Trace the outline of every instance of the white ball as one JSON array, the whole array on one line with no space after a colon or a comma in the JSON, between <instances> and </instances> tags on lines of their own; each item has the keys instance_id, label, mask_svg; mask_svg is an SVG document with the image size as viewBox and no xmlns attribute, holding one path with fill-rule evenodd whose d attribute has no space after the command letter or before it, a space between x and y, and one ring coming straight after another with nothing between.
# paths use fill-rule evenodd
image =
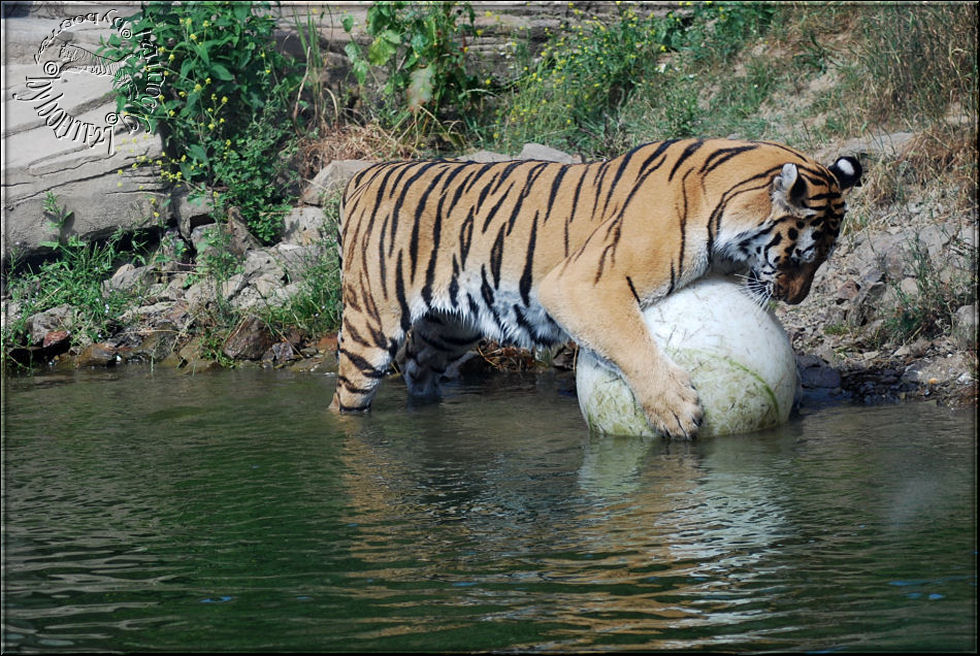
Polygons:
<instances>
[{"instance_id":1,"label":"white ball","mask_svg":"<svg viewBox=\"0 0 980 656\"><path fill-rule=\"evenodd\" d=\"M723 435L754 431L778 425L788 420L798 385L794 353L787 335L776 318L753 301L736 283L722 277L708 277L692 283L645 310L644 319L654 340L677 364L688 372L699 395L705 418L698 435ZM593 431L616 435L657 435L634 400L632 393L616 368L583 347L579 352L576 368L577 395L582 413Z\"/></svg>"}]
</instances>

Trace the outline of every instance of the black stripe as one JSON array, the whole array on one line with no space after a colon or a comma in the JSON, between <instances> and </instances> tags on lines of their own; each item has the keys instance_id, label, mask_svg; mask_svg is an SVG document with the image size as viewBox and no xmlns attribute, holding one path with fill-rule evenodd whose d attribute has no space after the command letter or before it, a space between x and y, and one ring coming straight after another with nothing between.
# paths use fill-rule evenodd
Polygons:
<instances>
[{"instance_id":1,"label":"black stripe","mask_svg":"<svg viewBox=\"0 0 980 656\"><path fill-rule=\"evenodd\" d=\"M399 303L401 310L401 316L400 321L402 330L406 333L409 329L411 324L409 307L405 293L402 265L402 257L403 251L399 250L396 266L396 297Z\"/></svg>"},{"instance_id":2,"label":"black stripe","mask_svg":"<svg viewBox=\"0 0 980 656\"><path fill-rule=\"evenodd\" d=\"M637 151L637 149L634 149L623 156L619 167L618 167L611 183L609 191L606 197L601 216L606 216L606 212L608 211L609 201L613 196L618 184L630 161Z\"/></svg>"},{"instance_id":3,"label":"black stripe","mask_svg":"<svg viewBox=\"0 0 980 656\"><path fill-rule=\"evenodd\" d=\"M638 304L638 305L642 305L641 299L637 292L637 291L630 276L626 276L626 280L632 293Z\"/></svg>"},{"instance_id":4,"label":"black stripe","mask_svg":"<svg viewBox=\"0 0 980 656\"><path fill-rule=\"evenodd\" d=\"M481 276L482 280L481 289L481 295L488 308L492 310L494 299L494 288L490 286L486 276L486 266L481 264Z\"/></svg>"},{"instance_id":5,"label":"black stripe","mask_svg":"<svg viewBox=\"0 0 980 656\"><path fill-rule=\"evenodd\" d=\"M717 149L710 155L706 159L700 170L701 175L709 173L725 162L743 152L756 149L757 145L748 145L729 148L723 148Z\"/></svg>"},{"instance_id":6,"label":"black stripe","mask_svg":"<svg viewBox=\"0 0 980 656\"><path fill-rule=\"evenodd\" d=\"M342 384L346 391L356 394L370 394L373 390L373 388L364 388L355 386L345 376L338 376L338 382Z\"/></svg>"},{"instance_id":7,"label":"black stripe","mask_svg":"<svg viewBox=\"0 0 980 656\"><path fill-rule=\"evenodd\" d=\"M431 167L439 165L439 162L421 162L417 164L418 171L409 179L400 185L401 192L396 200L391 213L392 220L391 224L390 241L388 251L388 256L392 255L396 241L396 236L398 227L400 211L407 195L416 181L428 172Z\"/></svg>"},{"instance_id":8,"label":"black stripe","mask_svg":"<svg viewBox=\"0 0 980 656\"><path fill-rule=\"evenodd\" d=\"M448 290L449 294L450 302L453 307L458 307L457 295L459 290L459 287L457 279L459 271L459 266L455 255L454 254L452 263L453 269L453 274L449 284Z\"/></svg>"},{"instance_id":9,"label":"black stripe","mask_svg":"<svg viewBox=\"0 0 980 656\"><path fill-rule=\"evenodd\" d=\"M459 238L460 250L460 266L465 268L466 261L472 241L472 237L474 222L475 207L471 206L467 215L461 225Z\"/></svg>"},{"instance_id":10,"label":"black stripe","mask_svg":"<svg viewBox=\"0 0 980 656\"><path fill-rule=\"evenodd\" d=\"M486 233L491 222L500 208L508 198L516 183L511 183L507 190L501 195L497 203L491 208L484 221L481 231L482 233Z\"/></svg>"},{"instance_id":11,"label":"black stripe","mask_svg":"<svg viewBox=\"0 0 980 656\"><path fill-rule=\"evenodd\" d=\"M338 352L349 359L354 365L361 375L367 378L380 379L385 376L385 370L376 368L362 356L350 352L341 347Z\"/></svg>"},{"instance_id":12,"label":"black stripe","mask_svg":"<svg viewBox=\"0 0 980 656\"><path fill-rule=\"evenodd\" d=\"M701 139L692 143L681 153L668 176L668 182L672 180L681 164L685 161L705 143Z\"/></svg>"},{"instance_id":13,"label":"black stripe","mask_svg":"<svg viewBox=\"0 0 980 656\"><path fill-rule=\"evenodd\" d=\"M533 186L542 173L543 169L550 165L546 162L542 162L534 167L528 174L528 178L524 187L521 191L515 204L508 222L507 234L510 234L519 215L524 201L533 192Z\"/></svg>"},{"instance_id":14,"label":"black stripe","mask_svg":"<svg viewBox=\"0 0 980 656\"><path fill-rule=\"evenodd\" d=\"M409 256L411 265L410 272L410 281L414 283L417 266L418 247L419 233L426 202L440 180L445 176L447 169L443 168L426 186L426 189L417 203L414 219L409 248ZM436 219L438 222L438 211Z\"/></svg>"},{"instance_id":15,"label":"black stripe","mask_svg":"<svg viewBox=\"0 0 980 656\"><path fill-rule=\"evenodd\" d=\"M532 267L534 255L536 239L536 232L538 220L538 214L536 211L532 224L528 245L526 251L525 265L520 280L519 287L522 300L525 306L530 306L529 294L532 283Z\"/></svg>"},{"instance_id":16,"label":"black stripe","mask_svg":"<svg viewBox=\"0 0 980 656\"><path fill-rule=\"evenodd\" d=\"M501 226L490 252L490 266L495 288L499 287L505 237L505 226Z\"/></svg>"},{"instance_id":17,"label":"black stripe","mask_svg":"<svg viewBox=\"0 0 980 656\"><path fill-rule=\"evenodd\" d=\"M552 208L556 199L561 182L570 167L566 165L563 165L558 167L558 171L552 182L547 205L543 221L546 222L550 216Z\"/></svg>"}]
</instances>

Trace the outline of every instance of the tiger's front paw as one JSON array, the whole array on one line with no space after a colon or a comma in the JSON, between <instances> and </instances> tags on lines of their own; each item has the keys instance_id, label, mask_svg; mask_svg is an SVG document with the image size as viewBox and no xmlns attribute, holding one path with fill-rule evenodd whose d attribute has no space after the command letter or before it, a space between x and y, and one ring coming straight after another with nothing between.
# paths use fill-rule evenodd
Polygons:
<instances>
[{"instance_id":1,"label":"tiger's front paw","mask_svg":"<svg viewBox=\"0 0 980 656\"><path fill-rule=\"evenodd\" d=\"M694 439L703 421L703 411L699 402L698 395L691 383L688 374L679 368L673 367L658 388L657 392L643 407L648 419L656 430L668 439Z\"/></svg>"}]
</instances>

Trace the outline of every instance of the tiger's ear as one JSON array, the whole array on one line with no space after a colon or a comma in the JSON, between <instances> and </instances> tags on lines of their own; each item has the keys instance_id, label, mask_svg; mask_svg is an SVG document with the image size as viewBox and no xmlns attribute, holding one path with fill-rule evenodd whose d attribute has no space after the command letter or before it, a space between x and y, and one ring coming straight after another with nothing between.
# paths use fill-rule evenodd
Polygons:
<instances>
[{"instance_id":1,"label":"tiger's ear","mask_svg":"<svg viewBox=\"0 0 980 656\"><path fill-rule=\"evenodd\" d=\"M857 159L849 156L845 156L838 159L829 169L836 179L841 192L853 186L862 186L861 179L863 171L862 167Z\"/></svg>"},{"instance_id":2,"label":"tiger's ear","mask_svg":"<svg viewBox=\"0 0 980 656\"><path fill-rule=\"evenodd\" d=\"M784 164L779 174L772 181L772 200L787 206L798 207L802 206L806 195L806 183L800 175L796 164L789 162Z\"/></svg>"}]
</instances>

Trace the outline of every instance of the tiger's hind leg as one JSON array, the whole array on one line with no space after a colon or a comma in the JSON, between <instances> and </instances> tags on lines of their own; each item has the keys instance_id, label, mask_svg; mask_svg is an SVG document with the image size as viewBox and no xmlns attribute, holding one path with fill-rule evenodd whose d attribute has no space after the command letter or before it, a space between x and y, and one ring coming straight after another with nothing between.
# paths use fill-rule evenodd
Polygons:
<instances>
[{"instance_id":1,"label":"tiger's hind leg","mask_svg":"<svg viewBox=\"0 0 980 656\"><path fill-rule=\"evenodd\" d=\"M439 397L440 381L458 376L458 365L483 335L471 325L449 314L438 312L431 312L414 323L398 359L402 364L403 374L410 395L422 399L434 399Z\"/></svg>"}]
</instances>

